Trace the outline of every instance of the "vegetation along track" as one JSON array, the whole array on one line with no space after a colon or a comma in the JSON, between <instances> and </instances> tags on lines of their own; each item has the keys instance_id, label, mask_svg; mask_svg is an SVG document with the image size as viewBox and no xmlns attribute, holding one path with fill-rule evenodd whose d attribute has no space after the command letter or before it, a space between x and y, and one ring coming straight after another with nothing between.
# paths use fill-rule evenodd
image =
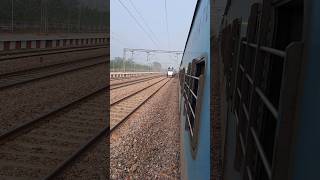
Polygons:
<instances>
[{"instance_id":1,"label":"vegetation along track","mask_svg":"<svg viewBox=\"0 0 320 180\"><path fill-rule=\"evenodd\" d=\"M105 57L101 57L99 58L92 58L75 61L72 62L68 62L56 65L48 66L40 68L28 70L21 71L7 75L0 75L0 89L8 88L17 85L22 84L41 79L59 75L60 74L66 73L86 68L97 65L106 64L106 59Z\"/></svg>"},{"instance_id":2,"label":"vegetation along track","mask_svg":"<svg viewBox=\"0 0 320 180\"><path fill-rule=\"evenodd\" d=\"M114 130L122 124L126 119L140 107L149 99L161 89L164 85L170 81L169 79L165 78L160 81L154 84L134 93L119 100L111 104L110 115L110 132L114 131Z\"/></svg>"},{"instance_id":3,"label":"vegetation along track","mask_svg":"<svg viewBox=\"0 0 320 180\"><path fill-rule=\"evenodd\" d=\"M25 123L0 136L0 179L50 179L54 177L85 150L108 132L109 128L106 117L104 104L107 96L107 87L105 86L64 106L54 110L44 116L36 118L28 123ZM101 117L99 120L95 117Z\"/></svg>"}]
</instances>

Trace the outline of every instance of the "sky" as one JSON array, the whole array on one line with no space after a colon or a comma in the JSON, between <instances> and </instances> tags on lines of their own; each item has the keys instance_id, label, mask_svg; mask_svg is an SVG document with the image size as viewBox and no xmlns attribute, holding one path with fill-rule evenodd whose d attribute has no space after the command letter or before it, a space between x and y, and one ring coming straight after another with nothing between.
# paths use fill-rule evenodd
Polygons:
<instances>
[{"instance_id":1,"label":"sky","mask_svg":"<svg viewBox=\"0 0 320 180\"><path fill-rule=\"evenodd\" d=\"M167 14L167 22L166 20L165 0L110 0L110 19L111 55L111 60L115 57L123 57L123 48L130 48L139 49L137 48L147 49L183 51L184 49L191 23L197 0L166 0ZM152 54L150 57L150 62L156 61L161 63L163 68L167 66L172 66L177 67L180 63L182 55L178 57L174 54ZM130 52L126 54L127 59L133 57L134 61L143 64L147 64L147 55L144 53L134 53L133 56ZM138 23L130 16L125 7L127 7L131 13L136 19ZM143 29L138 25L139 23L143 28ZM168 22L168 31L166 23L167 24Z\"/></svg>"}]
</instances>

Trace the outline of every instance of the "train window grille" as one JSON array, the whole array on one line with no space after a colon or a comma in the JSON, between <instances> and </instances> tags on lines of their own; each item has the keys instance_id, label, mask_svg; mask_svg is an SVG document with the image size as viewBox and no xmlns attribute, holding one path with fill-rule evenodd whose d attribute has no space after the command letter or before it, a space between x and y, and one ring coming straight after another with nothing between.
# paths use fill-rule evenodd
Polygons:
<instances>
[{"instance_id":1,"label":"train window grille","mask_svg":"<svg viewBox=\"0 0 320 180\"><path fill-rule=\"evenodd\" d=\"M236 61L237 57L236 56L238 49L239 39L240 35L241 21L240 19L235 19L232 24L227 26L222 32L222 39L221 43L222 49L222 58L224 66L224 71L226 79L226 86L228 100L232 98L235 81L236 71Z\"/></svg>"},{"instance_id":2,"label":"train window grille","mask_svg":"<svg viewBox=\"0 0 320 180\"><path fill-rule=\"evenodd\" d=\"M184 80L185 68L184 68L180 70L179 73L179 77L180 87L184 87ZM181 93L183 93L183 88L181 88Z\"/></svg>"},{"instance_id":3,"label":"train window grille","mask_svg":"<svg viewBox=\"0 0 320 180\"><path fill-rule=\"evenodd\" d=\"M187 72L182 76L184 77L183 82L183 95L185 100L184 103L184 108L186 116L186 127L187 129L190 133L192 148L194 152L196 149L197 143L198 127L200 115L201 97L201 95L203 87L203 80L204 74L205 62L203 57L202 57L198 59L194 59L191 64L190 62L189 64Z\"/></svg>"},{"instance_id":4,"label":"train window grille","mask_svg":"<svg viewBox=\"0 0 320 180\"><path fill-rule=\"evenodd\" d=\"M294 83L283 81L294 75L293 69L297 69L298 65L293 63L298 61L301 55L302 43L292 43L289 47L288 44L296 39L288 38L286 45L277 45L277 41L273 40L271 42L267 39L269 31L267 27L271 17L270 12L271 4L268 0L264 5L257 3L252 5L251 12L248 23L247 37L241 39L238 57L238 66L236 82L233 90L234 94L233 110L236 118L237 134L237 145L236 156L234 164L241 172L243 179L254 180L254 179L265 180L271 180L273 176L272 173L274 169L273 165L273 161L275 154L275 144L277 131L282 115L280 111L281 104L283 94L287 90L291 87L294 87ZM277 29L275 33L279 35L281 29ZM285 49L280 47L286 47Z\"/></svg>"}]
</instances>

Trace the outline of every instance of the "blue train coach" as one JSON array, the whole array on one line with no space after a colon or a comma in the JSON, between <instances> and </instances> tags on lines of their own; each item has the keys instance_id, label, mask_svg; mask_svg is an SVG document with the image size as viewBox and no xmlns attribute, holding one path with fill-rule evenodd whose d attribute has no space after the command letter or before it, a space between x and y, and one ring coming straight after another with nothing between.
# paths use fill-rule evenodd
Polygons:
<instances>
[{"instance_id":1,"label":"blue train coach","mask_svg":"<svg viewBox=\"0 0 320 180\"><path fill-rule=\"evenodd\" d=\"M181 152L182 156L181 161L182 166L181 169L182 179L210 179L210 97L210 17L210 0L198 0L195 10L191 26L186 44L179 71L179 78L180 82L179 95L181 126Z\"/></svg>"}]
</instances>

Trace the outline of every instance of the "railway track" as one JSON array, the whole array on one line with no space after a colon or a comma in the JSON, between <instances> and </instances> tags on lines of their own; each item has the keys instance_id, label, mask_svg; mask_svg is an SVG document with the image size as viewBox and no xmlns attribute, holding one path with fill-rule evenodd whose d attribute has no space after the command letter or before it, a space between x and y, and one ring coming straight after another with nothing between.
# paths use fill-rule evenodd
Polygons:
<instances>
[{"instance_id":1,"label":"railway track","mask_svg":"<svg viewBox=\"0 0 320 180\"><path fill-rule=\"evenodd\" d=\"M84 59L76 61L63 63L62 64L52 65L34 69L19 71L17 72L4 75L0 75L0 90L6 88L7 88L18 85L41 79L50 77L55 76L66 73L87 68L98 65L105 64L106 64L106 59L105 57L95 58Z\"/></svg>"},{"instance_id":2,"label":"railway track","mask_svg":"<svg viewBox=\"0 0 320 180\"><path fill-rule=\"evenodd\" d=\"M107 87L104 87L78 99L62 107L58 108L43 116L34 119L15 128L0 136L0 179L12 179L26 177L33 179L51 179L67 165L71 162L83 151L102 136L106 134L109 128L106 124L105 106L101 105L105 103ZM101 119L94 119L100 114Z\"/></svg>"},{"instance_id":3,"label":"railway track","mask_svg":"<svg viewBox=\"0 0 320 180\"><path fill-rule=\"evenodd\" d=\"M98 49L103 48L107 48L108 46L104 44L100 45L89 46L75 47L60 48L46 49L33 49L29 50L13 51L9 51L1 52L0 55L0 61L6 60L10 60L19 58L37 56L41 56L45 55L58 54L72 52L82 51Z\"/></svg>"},{"instance_id":4,"label":"railway track","mask_svg":"<svg viewBox=\"0 0 320 180\"><path fill-rule=\"evenodd\" d=\"M118 127L133 113L140 107L149 99L159 91L164 85L170 81L166 77L158 82L144 88L136 92L114 102L110 105L110 132L112 132Z\"/></svg>"},{"instance_id":5,"label":"railway track","mask_svg":"<svg viewBox=\"0 0 320 180\"><path fill-rule=\"evenodd\" d=\"M126 97L136 93L139 92L144 89L152 86L155 84L156 84L166 78L164 77L158 77L145 81L136 83L125 86L120 89L112 90L110 92L110 105L114 105L113 104L121 99L127 98Z\"/></svg>"},{"instance_id":6,"label":"railway track","mask_svg":"<svg viewBox=\"0 0 320 180\"><path fill-rule=\"evenodd\" d=\"M104 136L112 132L122 123L135 111L162 88L169 80L165 78L157 82L125 97L111 104L111 112L113 113L117 110L123 105L124 109L118 112L120 116L115 117L111 114L111 126L106 126L107 122L103 118L99 120L93 118L99 114L105 118L105 107L100 105L106 102L105 101L108 86L103 87L98 90L91 93L63 106L53 110L45 115L35 118L31 121L20 125L0 136L0 179L17 179L21 178L40 179L51 179L60 173L67 166L80 156L89 147Z\"/></svg>"},{"instance_id":7,"label":"railway track","mask_svg":"<svg viewBox=\"0 0 320 180\"><path fill-rule=\"evenodd\" d=\"M42 69L43 68L47 68L73 62L75 63L79 61L97 58L107 57L107 52L108 46L94 46L96 47L80 48L73 48L65 50L54 50L56 51L47 50L42 52L36 53L35 52L31 53L20 52L16 54L12 55L8 55L6 56L0 55L0 76L7 76L24 72Z\"/></svg>"},{"instance_id":8,"label":"railway track","mask_svg":"<svg viewBox=\"0 0 320 180\"><path fill-rule=\"evenodd\" d=\"M106 109L100 104L105 104L106 95L108 90L112 90L122 88L157 78L159 76L151 76L114 84L110 86L106 85L93 92L69 102L63 103L58 107L51 109L48 113L40 115L35 114L30 121L18 125L0 135L0 179L51 179L61 172L67 166L76 159L89 147L105 135L109 133L110 128L107 121L105 113ZM95 58L90 58L29 69L0 75L0 90L14 86L82 69L106 63L105 57ZM124 122L124 120L157 92L167 81L162 80L152 84L123 98L112 104L115 107L124 102L130 102L135 101L136 108L131 102L130 112L119 123ZM24 57L79 51L83 51L84 48L72 49L55 51L33 52L21 55L17 53L1 59L8 60ZM102 119L95 119L98 113L101 115ZM89 47L93 49L101 47ZM116 128L113 125L112 130Z\"/></svg>"},{"instance_id":9,"label":"railway track","mask_svg":"<svg viewBox=\"0 0 320 180\"><path fill-rule=\"evenodd\" d=\"M113 90L118 89L124 87L125 87L136 84L150 80L161 77L161 75L157 75L159 76L154 76L142 78L135 79L123 82L111 84L110 86L110 90Z\"/></svg>"}]
</instances>

